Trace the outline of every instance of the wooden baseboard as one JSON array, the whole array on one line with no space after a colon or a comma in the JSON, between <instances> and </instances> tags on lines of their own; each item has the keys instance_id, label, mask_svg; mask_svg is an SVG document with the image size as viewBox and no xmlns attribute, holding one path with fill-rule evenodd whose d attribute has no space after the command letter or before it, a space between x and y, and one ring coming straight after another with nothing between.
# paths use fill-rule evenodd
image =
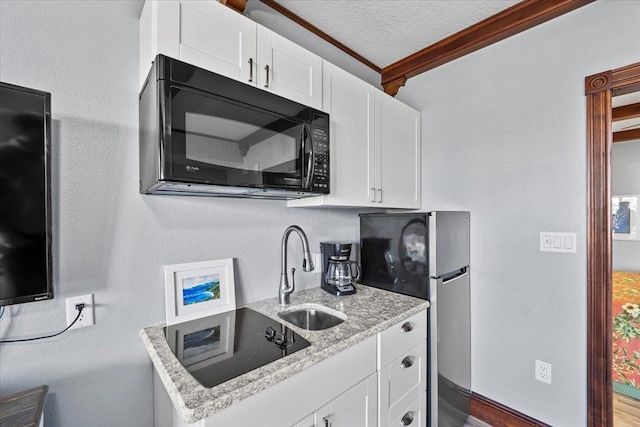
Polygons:
<instances>
[{"instance_id":1,"label":"wooden baseboard","mask_svg":"<svg viewBox=\"0 0 640 427\"><path fill-rule=\"evenodd\" d=\"M471 413L474 417L495 427L550 427L549 425L516 411L501 404L476 393L472 393L471 400Z\"/></svg>"}]
</instances>

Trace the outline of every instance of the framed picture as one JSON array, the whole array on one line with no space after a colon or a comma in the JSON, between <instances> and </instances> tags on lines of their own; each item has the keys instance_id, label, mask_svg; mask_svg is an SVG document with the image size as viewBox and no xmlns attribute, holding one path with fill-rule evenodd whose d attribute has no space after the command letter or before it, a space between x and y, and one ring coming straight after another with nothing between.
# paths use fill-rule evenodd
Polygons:
<instances>
[{"instance_id":1,"label":"framed picture","mask_svg":"<svg viewBox=\"0 0 640 427\"><path fill-rule=\"evenodd\" d=\"M613 239L618 240L640 240L638 233L638 203L639 195L620 195L612 197L612 223Z\"/></svg>"},{"instance_id":2,"label":"framed picture","mask_svg":"<svg viewBox=\"0 0 640 427\"><path fill-rule=\"evenodd\" d=\"M164 265L165 281L166 324L170 325L236 309L233 259L224 259L184 264Z\"/></svg>"},{"instance_id":3,"label":"framed picture","mask_svg":"<svg viewBox=\"0 0 640 427\"><path fill-rule=\"evenodd\" d=\"M236 312L232 310L219 314L168 326L166 335L170 347L183 366L190 371L195 371L228 358L232 357L234 348L235 318Z\"/></svg>"}]
</instances>

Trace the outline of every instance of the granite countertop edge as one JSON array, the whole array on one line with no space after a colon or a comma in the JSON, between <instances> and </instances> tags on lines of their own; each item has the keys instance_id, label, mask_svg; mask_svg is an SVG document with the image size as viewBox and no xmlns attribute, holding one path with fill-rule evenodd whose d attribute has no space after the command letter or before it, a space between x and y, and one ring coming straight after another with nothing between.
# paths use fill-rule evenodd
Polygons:
<instances>
[{"instance_id":1,"label":"granite countertop edge","mask_svg":"<svg viewBox=\"0 0 640 427\"><path fill-rule=\"evenodd\" d=\"M364 340L429 307L429 301L366 286L358 285L358 292L352 297L336 297L323 291L319 287L297 292L292 295L292 304L285 308L279 306L277 298L249 303L244 306L285 324L311 343L309 347L211 388L204 387L182 366L169 347L164 334L164 324L144 328L139 333L162 382L175 407L186 423L194 423L274 385ZM305 330L290 324L277 316L278 311L317 304L343 313L348 317L345 322L335 327L320 331ZM374 300L381 303L374 305L362 302Z\"/></svg>"}]
</instances>

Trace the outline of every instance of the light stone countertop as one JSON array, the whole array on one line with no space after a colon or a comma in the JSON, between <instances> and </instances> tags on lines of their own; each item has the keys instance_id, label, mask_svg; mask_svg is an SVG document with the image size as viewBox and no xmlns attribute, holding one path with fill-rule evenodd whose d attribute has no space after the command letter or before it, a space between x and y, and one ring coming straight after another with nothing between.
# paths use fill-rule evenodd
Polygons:
<instances>
[{"instance_id":1,"label":"light stone countertop","mask_svg":"<svg viewBox=\"0 0 640 427\"><path fill-rule=\"evenodd\" d=\"M169 347L163 330L164 324L144 328L140 333L154 366L176 408L186 423L194 423L232 405L285 379L335 354L360 342L429 307L428 301L382 290L364 285L357 285L357 294L338 297L329 294L319 287L295 292L291 296L291 305L285 308L278 305L278 297L247 304L246 307L270 317L287 326L310 342L310 346L278 360L211 388L204 387L182 366ZM277 312L311 304L319 304L342 313L348 319L336 326L322 331L308 331L292 325L277 316Z\"/></svg>"}]
</instances>

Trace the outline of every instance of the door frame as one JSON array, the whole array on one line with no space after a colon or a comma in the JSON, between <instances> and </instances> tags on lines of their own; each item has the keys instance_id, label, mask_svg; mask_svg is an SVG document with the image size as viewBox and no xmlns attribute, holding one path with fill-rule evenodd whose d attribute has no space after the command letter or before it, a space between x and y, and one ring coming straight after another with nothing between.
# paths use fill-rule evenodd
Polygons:
<instances>
[{"instance_id":1,"label":"door frame","mask_svg":"<svg viewBox=\"0 0 640 427\"><path fill-rule=\"evenodd\" d=\"M640 62L628 66L585 77L585 92L587 104L587 159L588 173L587 200L587 374L587 393L588 427L613 427L613 421L611 305L612 291L611 172L612 121L612 97L640 90Z\"/></svg>"}]
</instances>

